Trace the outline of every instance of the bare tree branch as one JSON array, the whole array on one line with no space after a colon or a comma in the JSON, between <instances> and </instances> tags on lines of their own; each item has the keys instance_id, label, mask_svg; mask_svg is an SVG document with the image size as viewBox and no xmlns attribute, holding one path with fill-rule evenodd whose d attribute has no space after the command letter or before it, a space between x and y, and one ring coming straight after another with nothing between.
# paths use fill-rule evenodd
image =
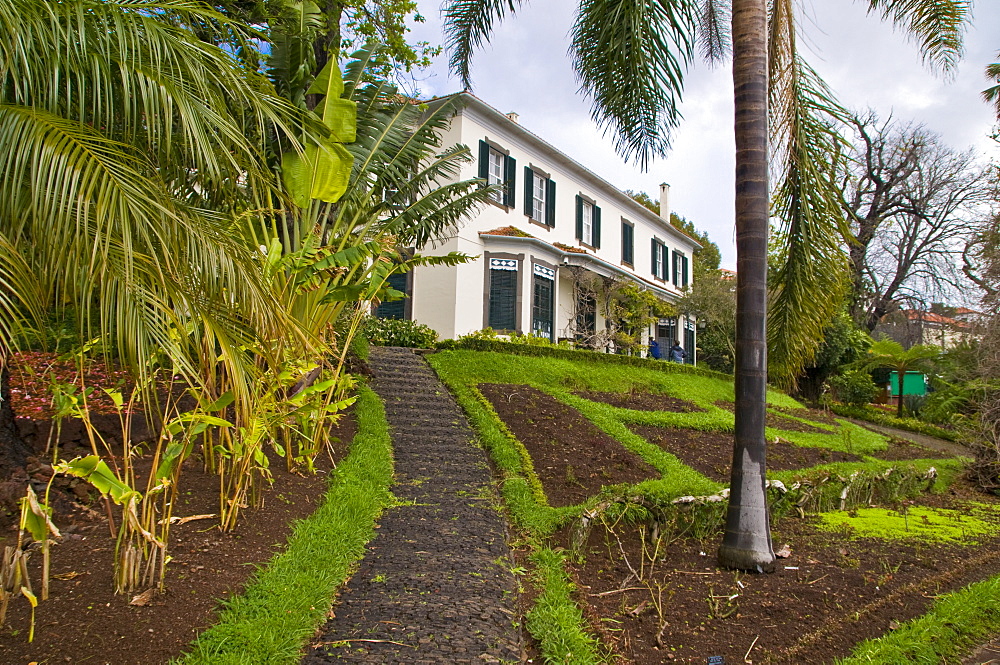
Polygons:
<instances>
[{"instance_id":1,"label":"bare tree branch","mask_svg":"<svg viewBox=\"0 0 1000 665\"><path fill-rule=\"evenodd\" d=\"M847 238L852 272L851 315L860 327L872 331L883 316L903 304L941 297L970 286L963 268L966 241L977 233L987 216L990 193L988 172L969 151L960 153L942 144L938 137L920 126L898 126L891 119L881 122L873 112L853 118L855 134L853 164L844 181L844 206L853 237Z\"/></svg>"}]
</instances>

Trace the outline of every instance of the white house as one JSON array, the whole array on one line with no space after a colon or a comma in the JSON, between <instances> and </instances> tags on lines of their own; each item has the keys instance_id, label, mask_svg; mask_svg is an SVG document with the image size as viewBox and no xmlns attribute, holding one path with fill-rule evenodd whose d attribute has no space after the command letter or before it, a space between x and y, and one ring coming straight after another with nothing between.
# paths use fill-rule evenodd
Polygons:
<instances>
[{"instance_id":1,"label":"white house","mask_svg":"<svg viewBox=\"0 0 1000 665\"><path fill-rule=\"evenodd\" d=\"M503 114L466 92L433 102L459 97L458 108L442 145L467 144L478 157L457 176L461 179L480 177L492 184L504 184L506 190L452 236L419 250L426 255L460 251L478 258L459 267L421 267L396 279L393 285L411 298L380 306L378 315L413 319L434 328L441 338L453 338L489 327L499 332L512 331L543 336L554 341L564 338L598 340L592 345L611 349L612 345L599 334L610 326L600 305L582 284L632 282L673 304L689 281L691 256L699 243L669 224L669 185L660 186L660 217L517 123L517 114ZM662 319L645 333L656 338L664 351L677 339L688 352L688 362L695 360L695 318L681 314L678 318Z\"/></svg>"}]
</instances>

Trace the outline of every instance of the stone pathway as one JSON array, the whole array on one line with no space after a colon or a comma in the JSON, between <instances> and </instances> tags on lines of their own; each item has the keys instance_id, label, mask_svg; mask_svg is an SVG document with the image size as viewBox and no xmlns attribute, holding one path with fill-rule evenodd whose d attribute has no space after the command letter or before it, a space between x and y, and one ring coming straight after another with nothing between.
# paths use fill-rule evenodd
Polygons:
<instances>
[{"instance_id":1,"label":"stone pathway","mask_svg":"<svg viewBox=\"0 0 1000 665\"><path fill-rule=\"evenodd\" d=\"M885 435L910 441L952 456L971 456L970 450L961 444L914 432L878 425L870 422L847 418L851 422L858 425L881 433Z\"/></svg>"},{"instance_id":2,"label":"stone pathway","mask_svg":"<svg viewBox=\"0 0 1000 665\"><path fill-rule=\"evenodd\" d=\"M516 625L517 584L512 574L504 521L498 509L485 452L474 444L475 437L460 408L423 358L404 348L373 348L369 362L376 375L371 387L383 399L393 439L396 476L392 491L402 505L387 509L359 569L340 594L332 616L302 661L303 665L316 665L338 661L387 664L404 663L422 664L521 663L520 629Z\"/></svg>"}]
</instances>

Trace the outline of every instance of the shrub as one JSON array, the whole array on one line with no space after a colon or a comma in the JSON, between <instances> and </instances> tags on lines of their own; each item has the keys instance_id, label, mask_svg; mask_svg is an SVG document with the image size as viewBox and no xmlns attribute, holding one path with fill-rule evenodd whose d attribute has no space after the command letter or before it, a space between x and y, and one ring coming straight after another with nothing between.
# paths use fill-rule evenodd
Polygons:
<instances>
[{"instance_id":1,"label":"shrub","mask_svg":"<svg viewBox=\"0 0 1000 665\"><path fill-rule=\"evenodd\" d=\"M379 346L397 346L415 348L431 348L437 340L437 333L426 325L409 320L393 319L385 319L374 317L367 317L363 324L363 334L371 344Z\"/></svg>"},{"instance_id":2,"label":"shrub","mask_svg":"<svg viewBox=\"0 0 1000 665\"><path fill-rule=\"evenodd\" d=\"M554 347L568 349L574 348L568 341L554 343L547 338L534 335L528 335L517 332L505 333L501 336L493 329L489 327L461 336L456 341L448 340L438 344L438 348L465 348L464 343L487 342L502 342L510 344L544 347Z\"/></svg>"},{"instance_id":3,"label":"shrub","mask_svg":"<svg viewBox=\"0 0 1000 665\"><path fill-rule=\"evenodd\" d=\"M878 392L878 388L867 371L859 370L850 370L842 374L830 377L828 383L839 401L852 406L864 406L874 400Z\"/></svg>"}]
</instances>

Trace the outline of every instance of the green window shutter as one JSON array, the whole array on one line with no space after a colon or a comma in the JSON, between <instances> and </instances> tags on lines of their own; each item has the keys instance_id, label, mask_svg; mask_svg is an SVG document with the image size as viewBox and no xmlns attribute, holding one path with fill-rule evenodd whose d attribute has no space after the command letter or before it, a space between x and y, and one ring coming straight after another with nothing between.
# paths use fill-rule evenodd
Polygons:
<instances>
[{"instance_id":1,"label":"green window shutter","mask_svg":"<svg viewBox=\"0 0 1000 665\"><path fill-rule=\"evenodd\" d=\"M575 210L576 220L576 227L575 236L578 240L582 240L583 234L583 200L578 194L576 197L576 206Z\"/></svg>"},{"instance_id":2,"label":"green window shutter","mask_svg":"<svg viewBox=\"0 0 1000 665\"><path fill-rule=\"evenodd\" d=\"M533 170L528 166L524 166L524 191L525 195L524 200L524 212L529 218L533 217L533 199L534 175Z\"/></svg>"},{"instance_id":3,"label":"green window shutter","mask_svg":"<svg viewBox=\"0 0 1000 665\"><path fill-rule=\"evenodd\" d=\"M505 180L504 205L513 208L515 207L516 189L516 160L512 157L508 155L505 159L505 165L504 172Z\"/></svg>"},{"instance_id":4,"label":"green window shutter","mask_svg":"<svg viewBox=\"0 0 1000 665\"><path fill-rule=\"evenodd\" d=\"M479 140L479 168L478 177L484 180L488 180L489 158L490 146L485 140Z\"/></svg>"},{"instance_id":5,"label":"green window shutter","mask_svg":"<svg viewBox=\"0 0 1000 665\"><path fill-rule=\"evenodd\" d=\"M687 256L682 256L682 282L681 286L686 287L689 281L689 260Z\"/></svg>"},{"instance_id":6,"label":"green window shutter","mask_svg":"<svg viewBox=\"0 0 1000 665\"><path fill-rule=\"evenodd\" d=\"M546 224L551 227L555 228L555 208L556 186L555 182L549 178L546 182Z\"/></svg>"},{"instance_id":7,"label":"green window shutter","mask_svg":"<svg viewBox=\"0 0 1000 665\"><path fill-rule=\"evenodd\" d=\"M660 278L668 282L670 268L669 257L669 251L666 245L661 244L660 246L662 257Z\"/></svg>"},{"instance_id":8,"label":"green window shutter","mask_svg":"<svg viewBox=\"0 0 1000 665\"><path fill-rule=\"evenodd\" d=\"M657 267L659 254L660 254L660 246L654 237L652 240L651 255L651 271L654 277L660 277L659 272Z\"/></svg>"},{"instance_id":9,"label":"green window shutter","mask_svg":"<svg viewBox=\"0 0 1000 665\"><path fill-rule=\"evenodd\" d=\"M622 221L622 263L633 264L634 254L634 230L632 226Z\"/></svg>"},{"instance_id":10,"label":"green window shutter","mask_svg":"<svg viewBox=\"0 0 1000 665\"><path fill-rule=\"evenodd\" d=\"M593 208L593 247L596 249L600 249L601 245L601 207L594 205Z\"/></svg>"},{"instance_id":11,"label":"green window shutter","mask_svg":"<svg viewBox=\"0 0 1000 665\"><path fill-rule=\"evenodd\" d=\"M675 251L671 253L671 280L676 287L679 283L678 260L679 260L678 253Z\"/></svg>"}]
</instances>

